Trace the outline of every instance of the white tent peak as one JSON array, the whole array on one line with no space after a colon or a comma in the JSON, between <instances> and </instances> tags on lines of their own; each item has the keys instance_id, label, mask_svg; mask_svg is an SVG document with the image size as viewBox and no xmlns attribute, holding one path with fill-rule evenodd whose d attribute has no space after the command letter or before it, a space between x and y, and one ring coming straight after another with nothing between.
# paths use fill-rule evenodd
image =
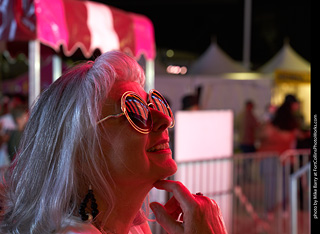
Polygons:
<instances>
[{"instance_id":1,"label":"white tent peak","mask_svg":"<svg viewBox=\"0 0 320 234\"><path fill-rule=\"evenodd\" d=\"M294 71L310 71L311 67L310 68L310 63L302 57L293 49L288 41L285 41L284 45L283 46L278 53L259 69L259 72L266 73L271 73L278 69Z\"/></svg>"},{"instance_id":2,"label":"white tent peak","mask_svg":"<svg viewBox=\"0 0 320 234\"><path fill-rule=\"evenodd\" d=\"M190 68L188 74L206 75L210 75L226 73L241 72L247 72L247 70L239 63L235 61L228 55L217 45L216 40L212 40L211 44L210 45L204 53L200 56L198 60L193 63Z\"/></svg>"}]
</instances>

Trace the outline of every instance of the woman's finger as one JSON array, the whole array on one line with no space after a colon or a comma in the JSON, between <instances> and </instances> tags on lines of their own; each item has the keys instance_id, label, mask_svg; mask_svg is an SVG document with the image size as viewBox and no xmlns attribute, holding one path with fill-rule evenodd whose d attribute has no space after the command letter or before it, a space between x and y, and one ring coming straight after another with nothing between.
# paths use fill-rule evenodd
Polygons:
<instances>
[{"instance_id":1,"label":"woman's finger","mask_svg":"<svg viewBox=\"0 0 320 234\"><path fill-rule=\"evenodd\" d=\"M154 214L158 223L169 233L183 233L183 227L181 223L177 222L174 218L170 216L164 206L156 202L152 202L151 204L150 202L150 207Z\"/></svg>"},{"instance_id":2,"label":"woman's finger","mask_svg":"<svg viewBox=\"0 0 320 234\"><path fill-rule=\"evenodd\" d=\"M176 221L182 212L182 208L181 210L180 204L175 198L174 196L169 199L169 200L164 206L166 210L171 216L172 217L173 217Z\"/></svg>"},{"instance_id":3,"label":"woman's finger","mask_svg":"<svg viewBox=\"0 0 320 234\"><path fill-rule=\"evenodd\" d=\"M196 203L196 201L194 197L190 192L181 182L166 180L160 180L162 181L158 181L153 185L158 189L165 190L169 192L172 192L175 198L179 203L183 211L184 210L185 210L191 206L191 205Z\"/></svg>"},{"instance_id":4,"label":"woman's finger","mask_svg":"<svg viewBox=\"0 0 320 234\"><path fill-rule=\"evenodd\" d=\"M182 183L174 181L167 181L162 180L155 183L154 186L159 189L165 190L173 193L173 198L170 203L164 206L160 205L151 205L151 209L154 210L157 220L169 233L214 233L225 234L226 231L219 207L213 200L201 194L191 194L190 192ZM184 224L182 225L176 222L176 213L172 215L180 206L182 210Z\"/></svg>"}]
</instances>

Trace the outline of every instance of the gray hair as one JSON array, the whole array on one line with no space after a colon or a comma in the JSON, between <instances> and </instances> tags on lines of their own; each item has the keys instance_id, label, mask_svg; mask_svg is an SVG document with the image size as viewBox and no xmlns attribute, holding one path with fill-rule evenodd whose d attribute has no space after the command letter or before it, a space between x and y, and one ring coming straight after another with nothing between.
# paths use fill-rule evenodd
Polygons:
<instances>
[{"instance_id":1,"label":"gray hair","mask_svg":"<svg viewBox=\"0 0 320 234\"><path fill-rule=\"evenodd\" d=\"M101 153L99 138L102 130L96 124L100 117L103 104L111 88L116 80L128 80L138 82L143 88L145 79L143 70L134 59L120 52L114 51L102 54L93 62L82 63L69 70L64 74L46 90L42 93L32 109L29 120L24 132L17 157L8 171L8 175L2 184L0 226L0 233L52 233L57 232L74 219L89 184L109 202L109 210L103 212L103 218L107 218L113 206L114 196L109 188L113 180L102 170Z\"/></svg>"}]
</instances>

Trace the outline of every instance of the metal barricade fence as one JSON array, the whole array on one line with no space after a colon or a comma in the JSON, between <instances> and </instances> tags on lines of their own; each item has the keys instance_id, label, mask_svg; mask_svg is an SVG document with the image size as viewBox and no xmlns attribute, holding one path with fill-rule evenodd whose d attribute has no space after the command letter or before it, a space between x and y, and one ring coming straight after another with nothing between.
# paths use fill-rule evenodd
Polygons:
<instances>
[{"instance_id":1,"label":"metal barricade fence","mask_svg":"<svg viewBox=\"0 0 320 234\"><path fill-rule=\"evenodd\" d=\"M173 179L183 182L192 193L201 192L205 195L215 200L219 205L229 234L240 234L244 233L248 234L269 233L289 233L290 229L290 213L293 209L290 208L289 197L289 186L290 176L310 161L310 150L290 150L281 155L272 152L262 153L236 154L230 157L215 158L210 160L206 160L183 162L178 162L178 171ZM303 221L298 230L307 230L299 233L310 233L310 229L304 225L307 223L308 201L309 197L306 191L308 186L307 180L311 178L301 177L298 182L298 218ZM151 191L150 200L157 200L164 204L170 196L162 191ZM151 221L152 233L157 234L162 234L167 233L157 224Z\"/></svg>"},{"instance_id":2,"label":"metal barricade fence","mask_svg":"<svg viewBox=\"0 0 320 234\"><path fill-rule=\"evenodd\" d=\"M305 176L310 178L310 163L308 163L301 168L293 174L290 177L290 192L291 224L291 230L290 228L291 234L306 233L310 233L311 226L310 221L311 221L310 216L310 205L311 207L310 201L307 202L310 204L304 204L305 206L301 206L302 209L300 209L299 208L299 200L302 197L298 195L299 193L299 180ZM311 187L310 183L310 179L308 179L308 190L303 192L307 192L306 196L307 195L310 195L311 190L310 192ZM308 210L306 214L303 213L301 214L304 210ZM308 207L309 209L304 209L302 208L307 208Z\"/></svg>"},{"instance_id":3,"label":"metal barricade fence","mask_svg":"<svg viewBox=\"0 0 320 234\"><path fill-rule=\"evenodd\" d=\"M311 233L310 220L310 181L311 179L309 173L303 173L300 171L305 169L310 162L311 157L310 150L288 150L281 155L280 159L283 178L282 182L283 208L280 213L281 216L288 217L284 225L280 226L283 228L281 233L292 233L293 229L289 228L296 224L295 227L297 227L297 233L302 234L306 234ZM291 180L294 180L297 186L295 191L291 190L290 183ZM295 197L297 202L294 204L290 204L290 198Z\"/></svg>"}]
</instances>

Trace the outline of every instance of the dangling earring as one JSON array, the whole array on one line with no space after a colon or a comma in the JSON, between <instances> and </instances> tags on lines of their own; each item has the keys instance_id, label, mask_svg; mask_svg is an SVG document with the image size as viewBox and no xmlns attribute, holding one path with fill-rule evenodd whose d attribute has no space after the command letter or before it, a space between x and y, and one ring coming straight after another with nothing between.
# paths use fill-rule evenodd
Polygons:
<instances>
[{"instance_id":1,"label":"dangling earring","mask_svg":"<svg viewBox=\"0 0 320 234\"><path fill-rule=\"evenodd\" d=\"M98 215L99 211L97 208L98 206L96 202L96 200L94 196L93 191L90 184L88 192L85 197L81 204L80 205L79 213L83 221L95 219L94 218ZM91 214L86 212L87 202L88 204L89 200L91 200Z\"/></svg>"}]
</instances>

